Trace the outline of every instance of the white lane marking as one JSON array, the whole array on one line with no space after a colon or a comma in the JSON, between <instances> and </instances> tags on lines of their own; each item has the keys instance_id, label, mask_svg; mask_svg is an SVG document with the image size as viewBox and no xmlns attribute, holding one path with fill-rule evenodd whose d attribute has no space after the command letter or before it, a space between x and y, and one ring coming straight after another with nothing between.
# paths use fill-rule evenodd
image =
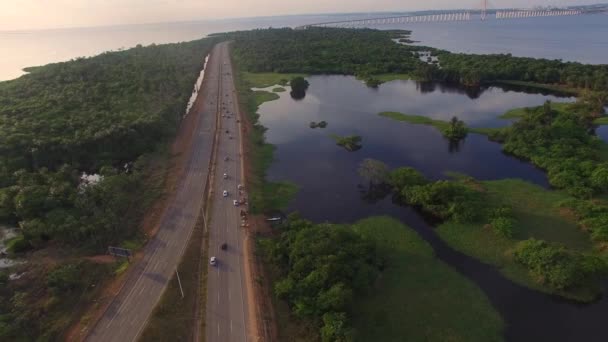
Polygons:
<instances>
[{"instance_id":1,"label":"white lane marking","mask_svg":"<svg viewBox=\"0 0 608 342\"><path fill-rule=\"evenodd\" d=\"M230 321L230 332L232 335L233 331L233 323L231 319Z\"/></svg>"},{"instance_id":2,"label":"white lane marking","mask_svg":"<svg viewBox=\"0 0 608 342\"><path fill-rule=\"evenodd\" d=\"M217 327L217 333L219 337L220 335L220 326L219 321Z\"/></svg>"}]
</instances>

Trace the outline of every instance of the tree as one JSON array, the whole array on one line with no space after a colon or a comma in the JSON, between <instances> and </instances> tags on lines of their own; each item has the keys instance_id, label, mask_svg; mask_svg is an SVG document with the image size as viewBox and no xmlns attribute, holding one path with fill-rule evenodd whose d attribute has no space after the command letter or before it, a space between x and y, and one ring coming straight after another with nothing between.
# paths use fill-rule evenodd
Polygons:
<instances>
[{"instance_id":1,"label":"tree","mask_svg":"<svg viewBox=\"0 0 608 342\"><path fill-rule=\"evenodd\" d=\"M389 179L390 184L394 187L395 190L400 191L406 187L428 184L428 180L418 171L412 168L408 167L400 167L390 172Z\"/></svg>"},{"instance_id":2,"label":"tree","mask_svg":"<svg viewBox=\"0 0 608 342\"><path fill-rule=\"evenodd\" d=\"M380 161L368 158L363 160L360 165L358 169L359 175L369 183L369 188L372 188L373 186L382 184L388 182L389 173L389 169L387 165Z\"/></svg>"},{"instance_id":3,"label":"tree","mask_svg":"<svg viewBox=\"0 0 608 342\"><path fill-rule=\"evenodd\" d=\"M309 84L307 80L306 80L302 77L298 76L299 77L292 78L290 82L291 90L290 94L292 98L297 99L303 99L305 96L307 88L308 90Z\"/></svg>"},{"instance_id":4,"label":"tree","mask_svg":"<svg viewBox=\"0 0 608 342\"><path fill-rule=\"evenodd\" d=\"M467 128L464 122L458 119L455 115L450 121L448 126L443 132L444 136L451 140L456 141L460 140L465 138L467 134Z\"/></svg>"}]
</instances>

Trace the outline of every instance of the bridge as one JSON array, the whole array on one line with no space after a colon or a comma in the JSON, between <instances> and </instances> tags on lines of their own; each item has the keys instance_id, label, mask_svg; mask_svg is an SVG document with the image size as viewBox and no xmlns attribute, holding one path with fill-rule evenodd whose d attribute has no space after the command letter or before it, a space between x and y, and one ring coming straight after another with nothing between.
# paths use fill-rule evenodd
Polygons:
<instances>
[{"instance_id":1,"label":"bridge","mask_svg":"<svg viewBox=\"0 0 608 342\"><path fill-rule=\"evenodd\" d=\"M383 17L349 20L326 22L312 24L296 27L296 29L305 29L313 27L336 27L349 28L366 27L382 25L419 23L432 22L453 22L477 20L486 20L492 16L498 20L529 18L555 16L567 16L584 15L602 13L608 13L608 5L582 6L563 8L531 9L513 9L497 10L489 12L487 8L487 0L483 0L483 9L468 11L446 11L441 13L427 14L417 14Z\"/></svg>"}]
</instances>

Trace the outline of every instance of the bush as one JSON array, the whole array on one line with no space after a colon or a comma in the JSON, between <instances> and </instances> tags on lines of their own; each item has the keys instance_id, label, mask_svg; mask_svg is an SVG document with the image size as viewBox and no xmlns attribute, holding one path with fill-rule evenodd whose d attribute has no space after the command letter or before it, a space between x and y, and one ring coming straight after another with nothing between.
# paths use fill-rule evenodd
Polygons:
<instances>
[{"instance_id":1,"label":"bush","mask_svg":"<svg viewBox=\"0 0 608 342\"><path fill-rule=\"evenodd\" d=\"M81 276L82 270L82 263L77 263L75 264L65 264L58 267L53 270L47 275L47 279L46 281L48 289L56 295L71 292L80 289L84 286L86 286Z\"/></svg>"},{"instance_id":2,"label":"bush","mask_svg":"<svg viewBox=\"0 0 608 342\"><path fill-rule=\"evenodd\" d=\"M7 249L9 253L22 253L27 251L31 249L32 247L29 241L22 235L19 236L14 238L8 241L7 245Z\"/></svg>"},{"instance_id":3,"label":"bush","mask_svg":"<svg viewBox=\"0 0 608 342\"><path fill-rule=\"evenodd\" d=\"M514 223L512 219L505 217L498 217L494 219L493 218L491 222L490 223L495 232L504 237L508 238L512 238L513 236L513 231Z\"/></svg>"},{"instance_id":4,"label":"bush","mask_svg":"<svg viewBox=\"0 0 608 342\"><path fill-rule=\"evenodd\" d=\"M552 245L545 241L532 239L519 242L514 251L515 260L524 265L529 269L531 273L538 277L541 282L559 290L563 290L580 286L606 273L607 266L605 261L598 257L582 254L568 250L562 246Z\"/></svg>"}]
</instances>

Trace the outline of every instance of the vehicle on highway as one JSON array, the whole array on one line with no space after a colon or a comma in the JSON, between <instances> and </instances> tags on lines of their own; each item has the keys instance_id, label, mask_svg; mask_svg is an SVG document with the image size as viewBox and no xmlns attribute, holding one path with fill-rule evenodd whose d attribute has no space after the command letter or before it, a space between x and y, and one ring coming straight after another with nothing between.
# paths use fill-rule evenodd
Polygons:
<instances>
[{"instance_id":1,"label":"vehicle on highway","mask_svg":"<svg viewBox=\"0 0 608 342\"><path fill-rule=\"evenodd\" d=\"M210 265L215 266L217 264L217 260L215 256L212 256L210 259Z\"/></svg>"},{"instance_id":2,"label":"vehicle on highway","mask_svg":"<svg viewBox=\"0 0 608 342\"><path fill-rule=\"evenodd\" d=\"M224 242L221 246L222 251L223 250L226 250L227 248L227 243Z\"/></svg>"},{"instance_id":3,"label":"vehicle on highway","mask_svg":"<svg viewBox=\"0 0 608 342\"><path fill-rule=\"evenodd\" d=\"M238 190L243 190L244 188L245 187L241 184L238 184L238 188L237 186Z\"/></svg>"},{"instance_id":4,"label":"vehicle on highway","mask_svg":"<svg viewBox=\"0 0 608 342\"><path fill-rule=\"evenodd\" d=\"M223 179L228 179L228 174L226 173L223 174Z\"/></svg>"},{"instance_id":5,"label":"vehicle on highway","mask_svg":"<svg viewBox=\"0 0 608 342\"><path fill-rule=\"evenodd\" d=\"M227 130L224 132L228 134L229 132L229 130Z\"/></svg>"},{"instance_id":6,"label":"vehicle on highway","mask_svg":"<svg viewBox=\"0 0 608 342\"><path fill-rule=\"evenodd\" d=\"M223 197L227 197L229 194L227 190L224 190L223 193Z\"/></svg>"},{"instance_id":7,"label":"vehicle on highway","mask_svg":"<svg viewBox=\"0 0 608 342\"><path fill-rule=\"evenodd\" d=\"M238 206L239 204L240 203L236 200L233 200L233 204L234 206Z\"/></svg>"},{"instance_id":8,"label":"vehicle on highway","mask_svg":"<svg viewBox=\"0 0 608 342\"><path fill-rule=\"evenodd\" d=\"M227 155L224 159L224 161L228 161L229 159L229 158Z\"/></svg>"}]
</instances>

